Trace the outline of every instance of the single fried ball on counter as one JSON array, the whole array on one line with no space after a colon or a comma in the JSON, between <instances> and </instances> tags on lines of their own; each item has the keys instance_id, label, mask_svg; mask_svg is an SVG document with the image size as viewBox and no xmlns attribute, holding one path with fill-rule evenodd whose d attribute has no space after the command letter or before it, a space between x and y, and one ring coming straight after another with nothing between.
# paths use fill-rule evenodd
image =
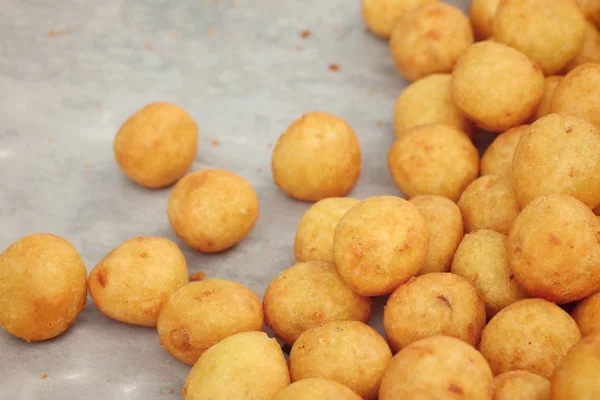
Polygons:
<instances>
[{"instance_id":1,"label":"single fried ball on counter","mask_svg":"<svg viewBox=\"0 0 600 400\"><path fill-rule=\"evenodd\" d=\"M383 377L379 393L379 400L418 399L454 400L458 398L468 400L492 400L494 393L494 379L488 363L477 350L468 344L456 338L445 336L433 336L414 342L400 351L389 364Z\"/></svg>"},{"instance_id":2,"label":"single fried ball on counter","mask_svg":"<svg viewBox=\"0 0 600 400\"><path fill-rule=\"evenodd\" d=\"M196 156L198 141L198 128L192 117L184 110L176 105L164 102L159 102L146 105L127 120L116 135L113 148L116 161L120 168L130 179L143 186L150 188L159 188L169 186L182 177L192 164Z\"/></svg>"},{"instance_id":3,"label":"single fried ball on counter","mask_svg":"<svg viewBox=\"0 0 600 400\"><path fill-rule=\"evenodd\" d=\"M486 311L484 301L479 297L475 287L463 278L457 275L449 273L430 273L411 280L397 289L390 297L385 307L383 322L387 339L395 353L413 342L430 336L443 335L455 337L464 341L474 346L479 342L481 334L486 322Z\"/></svg>"},{"instance_id":4,"label":"single fried ball on counter","mask_svg":"<svg viewBox=\"0 0 600 400\"><path fill-rule=\"evenodd\" d=\"M598 28L588 21L586 27L584 43L576 57L569 62L562 71L568 72L577 67L586 63L593 63L600 64L600 32ZM599 6L600 2L598 2Z\"/></svg>"},{"instance_id":5,"label":"single fried ball on counter","mask_svg":"<svg viewBox=\"0 0 600 400\"><path fill-rule=\"evenodd\" d=\"M472 0L470 7L470 19L476 40L486 40L493 37L493 21L497 11L498 7L502 0Z\"/></svg>"},{"instance_id":6,"label":"single fried ball on counter","mask_svg":"<svg viewBox=\"0 0 600 400\"><path fill-rule=\"evenodd\" d=\"M465 188L478 177L479 167L479 153L467 135L453 127L441 124L432 124L413 128L397 139L390 149L388 156L388 167L396 184L402 193L409 198L419 195L438 195L447 197L453 201L457 201Z\"/></svg>"},{"instance_id":7,"label":"single fried ball on counter","mask_svg":"<svg viewBox=\"0 0 600 400\"><path fill-rule=\"evenodd\" d=\"M351 191L358 179L361 171L361 153L357 137L352 129L345 121L330 114L322 112L312 112L304 115L293 123L280 137L274 149L272 157L272 171L275 182L286 194L295 199L306 201L316 201L329 197L342 197Z\"/></svg>"},{"instance_id":8,"label":"single fried ball on counter","mask_svg":"<svg viewBox=\"0 0 600 400\"><path fill-rule=\"evenodd\" d=\"M218 252L231 248L246 237L252 229L259 215L259 207L257 195L250 183L243 178L231 172L217 169L210 169L193 172L187 175L176 184L168 200L168 216L171 226L177 235L189 246L195 250L208 253Z\"/></svg>"},{"instance_id":9,"label":"single fried ball on counter","mask_svg":"<svg viewBox=\"0 0 600 400\"><path fill-rule=\"evenodd\" d=\"M548 379L524 370L509 371L495 376L495 383L496 391L494 400L551 400L550 393L550 383Z\"/></svg>"},{"instance_id":10,"label":"single fried ball on counter","mask_svg":"<svg viewBox=\"0 0 600 400\"><path fill-rule=\"evenodd\" d=\"M360 396L347 387L333 380L318 378L310 378L297 381L288 386L278 393L273 400L311 400L320 399L343 400L363 400Z\"/></svg>"},{"instance_id":11,"label":"single fried ball on counter","mask_svg":"<svg viewBox=\"0 0 600 400\"><path fill-rule=\"evenodd\" d=\"M192 366L204 352L219 341L240 332L255 331L263 331L263 312L261 302L255 293L246 287L236 282L219 279L208 279L186 284L171 296L162 309L158 317L157 328L161 346L177 359Z\"/></svg>"},{"instance_id":12,"label":"single fried ball on counter","mask_svg":"<svg viewBox=\"0 0 600 400\"><path fill-rule=\"evenodd\" d=\"M469 135L472 135L472 123L452 104L451 89L451 74L433 74L420 79L410 85L403 90L397 99L394 111L394 128L396 136L400 137L409 130L417 126L438 123L449 125Z\"/></svg>"},{"instance_id":13,"label":"single fried ball on counter","mask_svg":"<svg viewBox=\"0 0 600 400\"><path fill-rule=\"evenodd\" d=\"M408 81L413 81L434 73L450 73L456 61L473 42L473 33L469 21L459 8L443 3L433 2L415 9L404 14L393 27L390 39L390 45L391 53L400 72Z\"/></svg>"},{"instance_id":14,"label":"single fried ball on counter","mask_svg":"<svg viewBox=\"0 0 600 400\"><path fill-rule=\"evenodd\" d=\"M60 335L70 327L86 305L87 292L86 281L86 268L82 259L76 249L66 240L53 234L38 233L25 236L13 243L0 254L0 327L10 334L29 342L46 340Z\"/></svg>"},{"instance_id":15,"label":"single fried ball on counter","mask_svg":"<svg viewBox=\"0 0 600 400\"><path fill-rule=\"evenodd\" d=\"M600 398L600 332L596 332L595 334L585 337L581 341L571 348L565 357L561 361L557 367L551 380L551 392L553 400L590 400Z\"/></svg>"},{"instance_id":16,"label":"single fried ball on counter","mask_svg":"<svg viewBox=\"0 0 600 400\"><path fill-rule=\"evenodd\" d=\"M485 151L481 159L481 175L497 175L505 178L512 182L513 177L512 170L512 164L515 150L518 143L523 135L527 130L530 125L522 125L510 129L503 133L497 136Z\"/></svg>"},{"instance_id":17,"label":"single fried ball on counter","mask_svg":"<svg viewBox=\"0 0 600 400\"><path fill-rule=\"evenodd\" d=\"M434 272L448 272L450 268L452 258L464 235L462 217L459 209L457 205L446 197L433 195L415 196L410 201L426 219L429 236L427 257L419 273L424 274Z\"/></svg>"},{"instance_id":18,"label":"single fried ball on counter","mask_svg":"<svg viewBox=\"0 0 600 400\"><path fill-rule=\"evenodd\" d=\"M473 44L458 60L452 73L452 91L453 101L457 108L481 128L494 132L502 132L516 126L524 123L532 116L541 100L544 92L544 76L541 70L524 54L508 46L490 41Z\"/></svg>"},{"instance_id":19,"label":"single fried ball on counter","mask_svg":"<svg viewBox=\"0 0 600 400\"><path fill-rule=\"evenodd\" d=\"M359 203L358 199L340 197L342 198L329 198L321 200L312 205L305 213L301 219L297 228L294 245L295 256L297 261L318 261L335 262L333 243L335 229L340 220L350 208Z\"/></svg>"},{"instance_id":20,"label":"single fried ball on counter","mask_svg":"<svg viewBox=\"0 0 600 400\"><path fill-rule=\"evenodd\" d=\"M542 299L523 299L512 304L502 310L491 319L483 331L480 346L480 351L489 363L495 375L512 370L526 370L550 380L556 366L572 346L581 339L581 334L577 325L571 316L555 304Z\"/></svg>"},{"instance_id":21,"label":"single fried ball on counter","mask_svg":"<svg viewBox=\"0 0 600 400\"><path fill-rule=\"evenodd\" d=\"M111 318L126 323L144 326L155 326L161 309L172 294L188 283L188 271L186 261L182 253L176 244L167 239L159 237L140 236L125 241L103 258L91 272L88 279L88 285L92 299L100 311Z\"/></svg>"},{"instance_id":22,"label":"single fried ball on counter","mask_svg":"<svg viewBox=\"0 0 600 400\"><path fill-rule=\"evenodd\" d=\"M358 295L348 287L339 274L334 264L323 262L314 261L296 264L278 274L268 286L264 295L263 306L267 325L273 330L274 334L288 344L292 345L302 333L308 329L328 322L340 320L354 320L366 323L370 320L372 303L370 298Z\"/></svg>"},{"instance_id":23,"label":"single fried ball on counter","mask_svg":"<svg viewBox=\"0 0 600 400\"><path fill-rule=\"evenodd\" d=\"M451 272L464 278L474 286L485 302L488 319L507 306L526 297L526 293L516 281L508 266L507 255L507 236L491 230L479 230L465 236L454 255Z\"/></svg>"},{"instance_id":24,"label":"single fried ball on counter","mask_svg":"<svg viewBox=\"0 0 600 400\"><path fill-rule=\"evenodd\" d=\"M336 265L340 275L352 290L364 296L377 296L391 293L399 286L418 273L426 259L428 248L428 232L426 220L414 205L403 199L393 196L378 196L369 198L352 207L344 216L336 227L334 238L334 249Z\"/></svg>"},{"instance_id":25,"label":"single fried ball on counter","mask_svg":"<svg viewBox=\"0 0 600 400\"><path fill-rule=\"evenodd\" d=\"M290 377L286 361L280 346L275 339L271 339L264 332L241 332L224 339L203 353L191 370L185 382L182 392L183 400L199 400L203 399L220 400L246 400L250 399L263 400L273 399L277 393L290 384Z\"/></svg>"},{"instance_id":26,"label":"single fried ball on counter","mask_svg":"<svg viewBox=\"0 0 600 400\"><path fill-rule=\"evenodd\" d=\"M554 113L564 113L574 115L590 122L600 129L600 64L592 63L587 63L577 67L568 73L557 88L553 98L551 110Z\"/></svg>"},{"instance_id":27,"label":"single fried ball on counter","mask_svg":"<svg viewBox=\"0 0 600 400\"><path fill-rule=\"evenodd\" d=\"M348 387L366 400L376 400L382 375L392 356L391 352L386 342L373 328L360 322L354 321L335 321L305 331L294 344L290 353L289 362L292 381L297 381L309 378L321 378L334 380Z\"/></svg>"},{"instance_id":28,"label":"single fried ball on counter","mask_svg":"<svg viewBox=\"0 0 600 400\"><path fill-rule=\"evenodd\" d=\"M600 27L600 3L596 0L574 0L579 6L584 15L589 21L593 22L596 26Z\"/></svg>"},{"instance_id":29,"label":"single fried ball on counter","mask_svg":"<svg viewBox=\"0 0 600 400\"><path fill-rule=\"evenodd\" d=\"M551 107L555 92L558 86L564 78L563 76L552 75L545 78L544 89L544 94L535 114L535 119L537 120L551 113Z\"/></svg>"},{"instance_id":30,"label":"single fried ball on counter","mask_svg":"<svg viewBox=\"0 0 600 400\"><path fill-rule=\"evenodd\" d=\"M425 4L438 2L440 0L361 0L361 8L363 19L369 30L378 36L385 39L389 38L393 27L398 20L406 13Z\"/></svg>"},{"instance_id":31,"label":"single fried ball on counter","mask_svg":"<svg viewBox=\"0 0 600 400\"><path fill-rule=\"evenodd\" d=\"M600 291L584 299L578 303L572 313L573 318L577 323L583 336L591 335L590 334L595 331L600 332Z\"/></svg>"},{"instance_id":32,"label":"single fried ball on counter","mask_svg":"<svg viewBox=\"0 0 600 400\"><path fill-rule=\"evenodd\" d=\"M513 185L520 204L524 207L538 197L555 193L573 196L592 208L600 204L600 130L596 129L591 123L575 116L564 114L550 114L532 124L515 149L513 160Z\"/></svg>"}]
</instances>

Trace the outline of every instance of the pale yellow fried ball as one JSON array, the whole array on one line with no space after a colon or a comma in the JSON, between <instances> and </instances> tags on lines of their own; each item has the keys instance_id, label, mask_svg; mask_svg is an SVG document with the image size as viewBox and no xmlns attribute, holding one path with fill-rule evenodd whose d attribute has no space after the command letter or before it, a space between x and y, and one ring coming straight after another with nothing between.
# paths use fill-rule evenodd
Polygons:
<instances>
[{"instance_id":1,"label":"pale yellow fried ball","mask_svg":"<svg viewBox=\"0 0 600 400\"><path fill-rule=\"evenodd\" d=\"M241 332L222 340L203 353L191 370L185 382L182 392L183 400L203 400L207 399L216 400L272 400L278 392L290 384L290 378L286 361L279 345L275 339L270 339L264 332Z\"/></svg>"},{"instance_id":2,"label":"pale yellow fried ball","mask_svg":"<svg viewBox=\"0 0 600 400\"><path fill-rule=\"evenodd\" d=\"M272 171L276 184L289 196L296 199L306 201L316 201L329 197L338 197L345 196L354 186L359 177L361 170L361 153L358 140L353 130L345 121L330 114L322 112L312 112L304 115L293 123L279 139L274 149L272 157Z\"/></svg>"},{"instance_id":3,"label":"pale yellow fried ball","mask_svg":"<svg viewBox=\"0 0 600 400\"><path fill-rule=\"evenodd\" d=\"M571 347L581 339L581 335L576 323L566 312L556 305L542 299L523 299L508 306L495 315L483 330L480 346L480 351L489 363L495 375L511 370L525 370L549 379L552 375L556 366Z\"/></svg>"},{"instance_id":4,"label":"pale yellow fried ball","mask_svg":"<svg viewBox=\"0 0 600 400\"><path fill-rule=\"evenodd\" d=\"M177 235L189 246L198 251L209 253L218 252L232 247L245 238L251 231L258 217L259 211L258 198L252 186L243 178L233 173L223 170L213 169L193 172L181 179L174 188L168 200L168 216L171 226Z\"/></svg>"},{"instance_id":5,"label":"pale yellow fried ball","mask_svg":"<svg viewBox=\"0 0 600 400\"><path fill-rule=\"evenodd\" d=\"M574 0L579 6L581 10L588 20L594 23L600 27L600 3L596 0Z\"/></svg>"},{"instance_id":6,"label":"pale yellow fried ball","mask_svg":"<svg viewBox=\"0 0 600 400\"><path fill-rule=\"evenodd\" d=\"M400 137L410 129L422 125L440 123L451 126L469 135L472 133L472 125L460 111L452 104L451 91L451 74L434 74L418 80L404 89L399 96L395 104L394 117L394 128L396 136Z\"/></svg>"},{"instance_id":7,"label":"pale yellow fried ball","mask_svg":"<svg viewBox=\"0 0 600 400\"><path fill-rule=\"evenodd\" d=\"M533 123L521 139L515 151L513 159L513 185L520 204L522 208L540 196L557 193L573 196L592 208L600 204L600 131L590 123L577 117L565 114L551 114Z\"/></svg>"},{"instance_id":8,"label":"pale yellow fried ball","mask_svg":"<svg viewBox=\"0 0 600 400\"><path fill-rule=\"evenodd\" d=\"M470 19L476 40L486 40L493 37L493 21L498 7L502 0L472 0L470 8Z\"/></svg>"},{"instance_id":9,"label":"pale yellow fried ball","mask_svg":"<svg viewBox=\"0 0 600 400\"><path fill-rule=\"evenodd\" d=\"M361 8L363 19L369 30L378 36L385 39L389 38L393 27L398 20L406 13L424 4L437 2L440 0L361 0Z\"/></svg>"},{"instance_id":10,"label":"pale yellow fried ball","mask_svg":"<svg viewBox=\"0 0 600 400\"><path fill-rule=\"evenodd\" d=\"M496 137L490 145L485 151L481 159L481 175L497 175L502 176L512 182L513 177L512 170L512 165L515 148L523 135L527 130L530 125L523 125L509 129Z\"/></svg>"},{"instance_id":11,"label":"pale yellow fried ball","mask_svg":"<svg viewBox=\"0 0 600 400\"><path fill-rule=\"evenodd\" d=\"M278 393L273 400L313 400L317 399L332 400L363 400L360 396L347 387L333 380L317 378L310 378L297 381L288 386Z\"/></svg>"},{"instance_id":12,"label":"pale yellow fried ball","mask_svg":"<svg viewBox=\"0 0 600 400\"><path fill-rule=\"evenodd\" d=\"M354 321L335 321L305 331L294 344L290 353L290 370L292 381L297 381L308 378L321 378L334 380L346 386L357 393L365 400L372 400L376 399L382 375L392 356L390 349L385 341L373 328L360 322Z\"/></svg>"},{"instance_id":13,"label":"pale yellow fried ball","mask_svg":"<svg viewBox=\"0 0 600 400\"><path fill-rule=\"evenodd\" d=\"M344 320L354 320L366 323L370 320L372 303L370 298L361 296L355 293L348 287L339 274L334 264L323 262L313 261L296 264L277 275L268 286L264 295L263 304L267 325L273 330L274 334L288 344L292 345L302 333L308 329L331 321Z\"/></svg>"},{"instance_id":14,"label":"pale yellow fried ball","mask_svg":"<svg viewBox=\"0 0 600 400\"><path fill-rule=\"evenodd\" d=\"M541 100L544 92L544 76L540 69L526 56L520 52L505 45L490 41L473 44L458 60L452 74L452 93L454 105L469 118L475 122L477 126L492 132L501 132L524 123L532 116Z\"/></svg>"},{"instance_id":15,"label":"pale yellow fried ball","mask_svg":"<svg viewBox=\"0 0 600 400\"><path fill-rule=\"evenodd\" d=\"M424 274L434 272L447 272L449 271L452 258L464 234L462 218L459 208L455 203L445 197L433 195L427 195L413 197L410 201L426 219L429 236L429 245L426 260L418 274Z\"/></svg>"},{"instance_id":16,"label":"pale yellow fried ball","mask_svg":"<svg viewBox=\"0 0 600 400\"><path fill-rule=\"evenodd\" d=\"M207 279L200 281L192 282L184 286L174 293L165 304L158 317L157 328L161 346L176 358L185 363L193 365L204 352L219 341L240 332L255 331L263 331L263 312L260 300L254 292L237 282L219 279Z\"/></svg>"},{"instance_id":17,"label":"pale yellow fried ball","mask_svg":"<svg viewBox=\"0 0 600 400\"><path fill-rule=\"evenodd\" d=\"M295 257L297 261L318 261L335 262L333 246L333 241L335 229L340 220L350 208L359 203L359 199L349 198L328 198L319 201L310 207L305 213L301 219L296 232L294 247Z\"/></svg>"},{"instance_id":18,"label":"pale yellow fried ball","mask_svg":"<svg viewBox=\"0 0 600 400\"><path fill-rule=\"evenodd\" d=\"M456 61L473 42L473 33L469 21L459 8L443 3L433 2L415 9L404 14L393 27L390 40L390 49L398 69L403 76L409 81L413 81L434 73L450 73Z\"/></svg>"},{"instance_id":19,"label":"pale yellow fried ball","mask_svg":"<svg viewBox=\"0 0 600 400\"><path fill-rule=\"evenodd\" d=\"M492 400L494 393L494 379L489 366L486 361L476 349L460 340L452 337L444 336L434 336L414 342L400 351L393 359L388 366L383 377L379 393L379 400L394 400L403 399L426 400L430 399L443 400Z\"/></svg>"},{"instance_id":20,"label":"pale yellow fried ball","mask_svg":"<svg viewBox=\"0 0 600 400\"><path fill-rule=\"evenodd\" d=\"M572 315L574 319L577 323L583 336L586 336L595 331L600 331L600 291L582 300L574 309Z\"/></svg>"},{"instance_id":21,"label":"pale yellow fried ball","mask_svg":"<svg viewBox=\"0 0 600 400\"><path fill-rule=\"evenodd\" d=\"M182 177L192 164L196 156L198 140L198 127L190 115L183 109L173 104L162 102L148 104L138 111L126 121L117 134L114 141L114 153L116 161L120 168L130 179L143 186L151 188L161 188L172 184Z\"/></svg>"},{"instance_id":22,"label":"pale yellow fried ball","mask_svg":"<svg viewBox=\"0 0 600 400\"><path fill-rule=\"evenodd\" d=\"M85 306L87 297L86 276L86 267L76 249L65 239L51 234L39 233L26 236L13 243L0 254L0 327L10 334L29 342L46 340L58 336L70 327Z\"/></svg>"},{"instance_id":23,"label":"pale yellow fried ball","mask_svg":"<svg viewBox=\"0 0 600 400\"><path fill-rule=\"evenodd\" d=\"M428 248L428 233L426 220L414 205L403 199L392 196L379 196L369 198L350 209L344 216L336 228L334 238L334 250L337 269L344 280L353 291L365 296L377 296L391 293L399 286L418 273L426 259Z\"/></svg>"},{"instance_id":24,"label":"pale yellow fried ball","mask_svg":"<svg viewBox=\"0 0 600 400\"><path fill-rule=\"evenodd\" d=\"M514 279L507 262L507 236L491 230L479 230L465 236L454 255L451 272L461 276L470 282L476 289L485 302L488 319L507 306L526 297L526 293Z\"/></svg>"},{"instance_id":25,"label":"pale yellow fried ball","mask_svg":"<svg viewBox=\"0 0 600 400\"><path fill-rule=\"evenodd\" d=\"M550 393L550 383L548 379L524 370L517 370L515 371L509 371L496 376L495 381L496 392L494 400L551 400Z\"/></svg>"},{"instance_id":26,"label":"pale yellow fried ball","mask_svg":"<svg viewBox=\"0 0 600 400\"><path fill-rule=\"evenodd\" d=\"M553 98L557 88L564 78L565 77L552 75L545 78L544 90L544 94L535 114L535 120L539 119L551 113L551 107Z\"/></svg>"},{"instance_id":27,"label":"pale yellow fried ball","mask_svg":"<svg viewBox=\"0 0 600 400\"><path fill-rule=\"evenodd\" d=\"M573 59L565 66L564 70L568 72L579 66L589 62L593 63L600 64L600 32L597 27L587 21L586 26L586 33L584 43L577 56ZM598 2L599 6L600 2Z\"/></svg>"},{"instance_id":28,"label":"pale yellow fried ball","mask_svg":"<svg viewBox=\"0 0 600 400\"><path fill-rule=\"evenodd\" d=\"M456 337L474 346L479 342L481 334L486 322L486 314L485 303L479 296L474 286L460 276L449 273L431 273L413 279L396 289L389 299L384 309L383 323L387 339L393 351L397 352L411 343L426 337L441 335Z\"/></svg>"},{"instance_id":29,"label":"pale yellow fried ball","mask_svg":"<svg viewBox=\"0 0 600 400\"><path fill-rule=\"evenodd\" d=\"M93 300L99 310L109 317L122 322L144 326L156 326L159 313L165 303L172 294L188 283L188 271L186 261L182 253L176 244L167 239L158 237L136 237L124 242L102 259L89 275L88 286Z\"/></svg>"},{"instance_id":30,"label":"pale yellow fried ball","mask_svg":"<svg viewBox=\"0 0 600 400\"><path fill-rule=\"evenodd\" d=\"M600 129L600 64L592 63L587 63L577 67L568 73L556 90L552 103L551 111L554 113L565 113L577 116L590 122Z\"/></svg>"},{"instance_id":31,"label":"pale yellow fried ball","mask_svg":"<svg viewBox=\"0 0 600 400\"><path fill-rule=\"evenodd\" d=\"M479 155L477 150L466 134L452 127L440 124L433 124L416 127L407 132L395 141L388 154L388 163L389 169L396 184L402 193L409 198L419 195L438 195L447 197L453 201L457 201L463 191L471 182L477 178L479 170Z\"/></svg>"}]
</instances>

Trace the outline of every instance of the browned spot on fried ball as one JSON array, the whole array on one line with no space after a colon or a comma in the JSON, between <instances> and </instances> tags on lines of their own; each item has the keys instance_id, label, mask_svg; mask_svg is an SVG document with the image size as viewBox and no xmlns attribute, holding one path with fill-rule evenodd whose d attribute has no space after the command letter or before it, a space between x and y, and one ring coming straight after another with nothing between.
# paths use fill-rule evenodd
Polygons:
<instances>
[{"instance_id":1,"label":"browned spot on fried ball","mask_svg":"<svg viewBox=\"0 0 600 400\"><path fill-rule=\"evenodd\" d=\"M169 337L172 345L175 347L184 351L188 351L191 347L190 337L184 327L180 327L171 331Z\"/></svg>"},{"instance_id":2,"label":"browned spot on fried ball","mask_svg":"<svg viewBox=\"0 0 600 400\"><path fill-rule=\"evenodd\" d=\"M100 285L104 288L105 288L107 284L107 280L106 271L104 270L99 270L97 276L97 280Z\"/></svg>"},{"instance_id":3,"label":"browned spot on fried ball","mask_svg":"<svg viewBox=\"0 0 600 400\"><path fill-rule=\"evenodd\" d=\"M448 391L455 393L459 395L463 395L464 393L463 389L460 387L454 384L450 384L448 387Z\"/></svg>"}]
</instances>

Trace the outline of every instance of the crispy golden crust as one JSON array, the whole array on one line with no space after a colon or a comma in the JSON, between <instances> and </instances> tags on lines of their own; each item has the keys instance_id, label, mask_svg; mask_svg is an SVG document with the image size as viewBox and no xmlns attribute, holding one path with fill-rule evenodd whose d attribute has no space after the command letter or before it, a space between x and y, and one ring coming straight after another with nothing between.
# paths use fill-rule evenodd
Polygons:
<instances>
[{"instance_id":1,"label":"crispy golden crust","mask_svg":"<svg viewBox=\"0 0 600 400\"><path fill-rule=\"evenodd\" d=\"M394 25L406 13L425 4L438 2L440 0L404 0L400 1L396 0L361 0L361 10L363 19L369 30L378 36L385 39L389 38Z\"/></svg>"},{"instance_id":2,"label":"crispy golden crust","mask_svg":"<svg viewBox=\"0 0 600 400\"><path fill-rule=\"evenodd\" d=\"M600 291L582 300L574 309L572 315L578 325L583 336L589 335L595 331L600 331Z\"/></svg>"},{"instance_id":3,"label":"crispy golden crust","mask_svg":"<svg viewBox=\"0 0 600 400\"><path fill-rule=\"evenodd\" d=\"M561 400L590 400L600 398L600 380L598 376L600 369L600 331L584 338L569 350L568 354L564 357L556 369L551 381L551 387L552 399Z\"/></svg>"},{"instance_id":4,"label":"crispy golden crust","mask_svg":"<svg viewBox=\"0 0 600 400\"><path fill-rule=\"evenodd\" d=\"M285 388L277 394L273 400L309 400L320 399L343 400L362 400L360 396L347 387L335 381L326 379L316 378L308 378L293 383Z\"/></svg>"},{"instance_id":5,"label":"crispy golden crust","mask_svg":"<svg viewBox=\"0 0 600 400\"><path fill-rule=\"evenodd\" d=\"M553 98L557 88L564 78L563 76L555 76L549 76L545 78L544 89L544 94L535 114L535 119L537 120L551 113L551 107Z\"/></svg>"},{"instance_id":6,"label":"crispy golden crust","mask_svg":"<svg viewBox=\"0 0 600 400\"><path fill-rule=\"evenodd\" d=\"M576 57L567 64L563 70L564 72L568 72L579 66L589 62L593 63L600 64L600 32L596 26L587 21L586 26L584 43ZM599 7L599 16L600 14L600 5Z\"/></svg>"},{"instance_id":7,"label":"crispy golden crust","mask_svg":"<svg viewBox=\"0 0 600 400\"><path fill-rule=\"evenodd\" d=\"M503 133L497 136L484 153L481 159L481 175L497 175L502 176L512 182L513 177L512 170L512 165L514 153L518 143L523 135L527 130L530 125L522 125L510 129Z\"/></svg>"},{"instance_id":8,"label":"crispy golden crust","mask_svg":"<svg viewBox=\"0 0 600 400\"><path fill-rule=\"evenodd\" d=\"M600 65L593 63L587 63L577 67L568 73L556 89L551 108L552 113L564 113L573 115L586 120L590 122L600 129Z\"/></svg>"},{"instance_id":9,"label":"crispy golden crust","mask_svg":"<svg viewBox=\"0 0 600 400\"><path fill-rule=\"evenodd\" d=\"M493 37L493 21L498 7L502 0L472 0L470 8L470 19L476 40L485 40Z\"/></svg>"},{"instance_id":10,"label":"crispy golden crust","mask_svg":"<svg viewBox=\"0 0 600 400\"><path fill-rule=\"evenodd\" d=\"M521 370L509 371L501 374L495 377L495 381L496 391L495 400L550 400L550 382L545 378L527 371Z\"/></svg>"}]
</instances>

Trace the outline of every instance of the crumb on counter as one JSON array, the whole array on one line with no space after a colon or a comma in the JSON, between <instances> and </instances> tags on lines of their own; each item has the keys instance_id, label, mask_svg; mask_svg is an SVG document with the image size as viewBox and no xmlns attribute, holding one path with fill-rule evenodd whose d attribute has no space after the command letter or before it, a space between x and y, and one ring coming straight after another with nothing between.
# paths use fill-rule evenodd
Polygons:
<instances>
[{"instance_id":1,"label":"crumb on counter","mask_svg":"<svg viewBox=\"0 0 600 400\"><path fill-rule=\"evenodd\" d=\"M192 282L205 280L206 274L202 272L198 272L189 276L189 280Z\"/></svg>"},{"instance_id":2,"label":"crumb on counter","mask_svg":"<svg viewBox=\"0 0 600 400\"><path fill-rule=\"evenodd\" d=\"M175 42L176 41L178 40L178 35L174 33L170 34L170 39Z\"/></svg>"},{"instance_id":3,"label":"crumb on counter","mask_svg":"<svg viewBox=\"0 0 600 400\"><path fill-rule=\"evenodd\" d=\"M47 379L48 378L48 374L44 373L42 376L42 379Z\"/></svg>"},{"instance_id":4,"label":"crumb on counter","mask_svg":"<svg viewBox=\"0 0 600 400\"><path fill-rule=\"evenodd\" d=\"M304 31L303 29L300 33L301 38L306 39L310 37L311 35L311 31L306 29Z\"/></svg>"},{"instance_id":5,"label":"crumb on counter","mask_svg":"<svg viewBox=\"0 0 600 400\"><path fill-rule=\"evenodd\" d=\"M171 388L169 391L170 394L175 394L175 389Z\"/></svg>"},{"instance_id":6,"label":"crumb on counter","mask_svg":"<svg viewBox=\"0 0 600 400\"><path fill-rule=\"evenodd\" d=\"M337 72L341 70L339 69L341 69L339 65L335 63L331 63L329 66L329 69L334 72Z\"/></svg>"},{"instance_id":7,"label":"crumb on counter","mask_svg":"<svg viewBox=\"0 0 600 400\"><path fill-rule=\"evenodd\" d=\"M71 34L73 32L72 31L64 29L57 29L55 30L53 29L48 32L48 36L49 38L53 38L61 36L66 36Z\"/></svg>"},{"instance_id":8,"label":"crumb on counter","mask_svg":"<svg viewBox=\"0 0 600 400\"><path fill-rule=\"evenodd\" d=\"M210 36L214 36L216 33L216 28L212 27L208 28L208 35Z\"/></svg>"},{"instance_id":9,"label":"crumb on counter","mask_svg":"<svg viewBox=\"0 0 600 400\"><path fill-rule=\"evenodd\" d=\"M215 147L220 146L221 142L217 139L214 139L210 141L211 145Z\"/></svg>"},{"instance_id":10,"label":"crumb on counter","mask_svg":"<svg viewBox=\"0 0 600 400\"><path fill-rule=\"evenodd\" d=\"M381 120L377 120L377 121L376 123L378 127L384 126L383 125L383 121Z\"/></svg>"}]
</instances>

